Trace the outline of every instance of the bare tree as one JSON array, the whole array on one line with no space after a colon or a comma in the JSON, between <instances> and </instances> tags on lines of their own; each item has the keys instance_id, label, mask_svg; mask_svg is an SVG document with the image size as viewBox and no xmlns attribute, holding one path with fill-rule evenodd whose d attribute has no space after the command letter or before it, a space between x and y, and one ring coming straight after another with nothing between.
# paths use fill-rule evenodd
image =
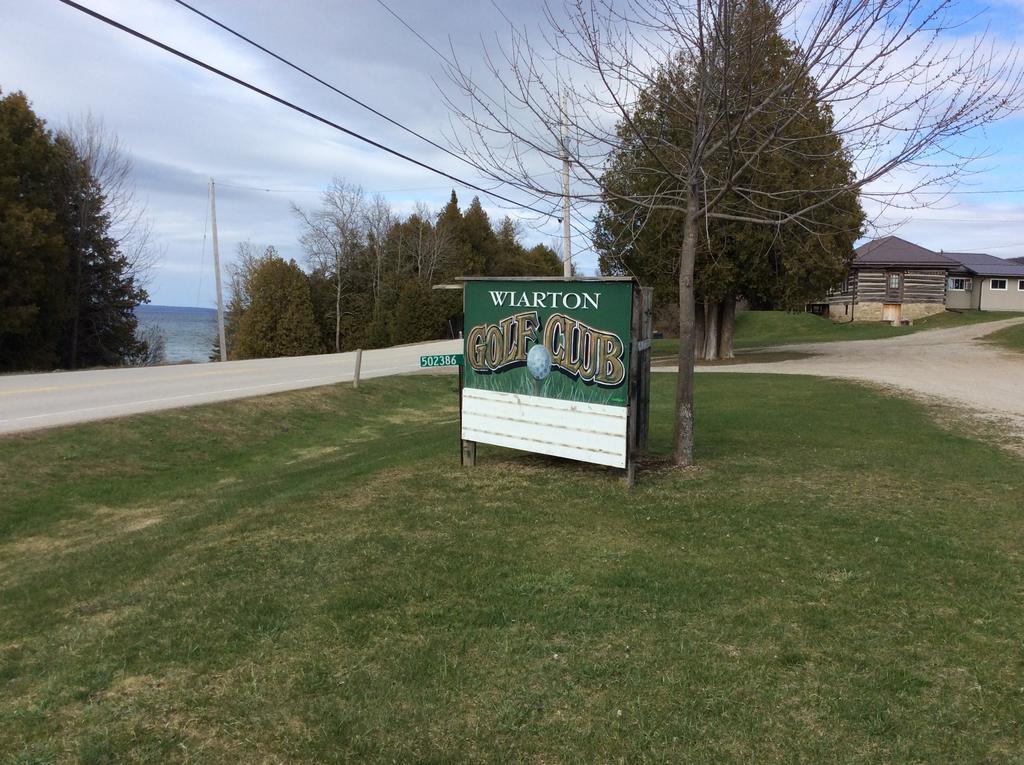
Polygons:
<instances>
[{"instance_id":1,"label":"bare tree","mask_svg":"<svg viewBox=\"0 0 1024 765\"><path fill-rule=\"evenodd\" d=\"M115 134L90 113L70 122L58 132L58 140L66 147L69 154L66 170L71 188L77 189L71 207L76 219L76 233L68 242L72 255L69 343L65 360L71 368L77 368L81 360L82 348L109 324L109 316L98 321L89 315L96 306L88 295L96 286L96 272L87 266L88 253L95 250L96 242L90 242L90 222L102 222L105 233L114 240L114 255L118 256L120 284L135 288L134 300L146 300L144 289L151 277L158 256L150 241L150 226L145 207L135 196L132 161Z\"/></svg>"},{"instance_id":2,"label":"bare tree","mask_svg":"<svg viewBox=\"0 0 1024 765\"><path fill-rule=\"evenodd\" d=\"M152 227L146 205L137 196L134 181L134 164L132 158L115 133L100 119L88 113L67 122L59 132L71 145L84 165L84 169L94 178L102 193L103 201L101 212L109 218L111 232L117 243L118 249L128 262L128 272L139 286L146 287L150 283L160 255L152 240Z\"/></svg>"},{"instance_id":3,"label":"bare tree","mask_svg":"<svg viewBox=\"0 0 1024 765\"><path fill-rule=\"evenodd\" d=\"M137 353L127 359L128 366L155 366L167 364L167 355L166 348L167 344L166 333L162 331L157 324L143 324L138 327L137 336L142 342Z\"/></svg>"},{"instance_id":4,"label":"bare tree","mask_svg":"<svg viewBox=\"0 0 1024 765\"><path fill-rule=\"evenodd\" d=\"M679 371L676 406L675 462L683 466L693 464L693 372L695 341L694 264L699 236L708 218L772 225L815 226L815 210L852 191L887 204L918 205L915 194L927 188L948 188L978 155L962 138L1019 108L1022 92L1017 50L981 36L966 39L952 34L960 26L953 0L831 0L822 4L796 0L569 0L559 9L547 8L547 24L538 37L512 27L507 41L486 50L486 71L482 77L454 59L448 63L454 90L445 96L455 113L455 148L492 179L556 200L562 192L552 181L565 149L571 157L573 203L583 207L603 202L610 193L644 211L669 210L683 214L684 228L679 254ZM773 154L814 161L802 137L787 134L787 127L800 118L810 98L828 106L834 117L834 130L857 172L843 183L810 181L805 188L766 192L742 180ZM610 188L601 181L608 158L623 146L625 133L641 141L646 159L635 171L661 180L635 191ZM772 33L782 33L794 53L783 71L769 80L757 74L765 53L763 43ZM686 125L687 140L680 141L676 132L631 124L640 98L654 98L672 125ZM897 185L895 192L870 192L871 185L886 179ZM562 120L567 121L575 141L561 141Z\"/></svg>"},{"instance_id":5,"label":"bare tree","mask_svg":"<svg viewBox=\"0 0 1024 765\"><path fill-rule=\"evenodd\" d=\"M293 204L292 209L304 229L300 239L308 261L313 268L320 270L332 280L335 286L335 352L341 352L341 325L344 290L344 275L347 268L357 256L365 241L365 225L367 218L367 207L363 190L336 177L330 187L322 193L320 210L309 212Z\"/></svg>"},{"instance_id":6,"label":"bare tree","mask_svg":"<svg viewBox=\"0 0 1024 765\"><path fill-rule=\"evenodd\" d=\"M408 252L417 279L427 285L432 285L436 273L443 269L451 254L454 243L454 234L444 222L425 204L421 202L416 204L413 212L406 221L405 226L408 230L399 245L403 256Z\"/></svg>"},{"instance_id":7,"label":"bare tree","mask_svg":"<svg viewBox=\"0 0 1024 765\"><path fill-rule=\"evenodd\" d=\"M429 236L426 245L426 256L423 261L420 270L420 275L425 284L432 285L436 274L444 271L450 261L456 242L456 235L451 229L452 227L438 216L434 216L435 220L429 231Z\"/></svg>"},{"instance_id":8,"label":"bare tree","mask_svg":"<svg viewBox=\"0 0 1024 765\"><path fill-rule=\"evenodd\" d=\"M363 215L363 224L371 256L372 280L372 290L374 309L374 313L378 314L382 301L383 282L386 269L386 256L388 235L395 222L395 218L390 207L382 195L376 194L364 208Z\"/></svg>"}]
</instances>

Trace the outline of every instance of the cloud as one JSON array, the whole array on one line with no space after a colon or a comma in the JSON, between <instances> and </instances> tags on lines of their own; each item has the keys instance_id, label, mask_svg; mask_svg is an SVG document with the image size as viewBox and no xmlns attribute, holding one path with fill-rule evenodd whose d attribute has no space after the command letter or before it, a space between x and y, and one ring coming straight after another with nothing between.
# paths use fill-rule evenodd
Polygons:
<instances>
[{"instance_id":1,"label":"cloud","mask_svg":"<svg viewBox=\"0 0 1024 765\"><path fill-rule=\"evenodd\" d=\"M155 303L178 305L213 304L207 193L208 178L218 179L218 217L222 257L227 260L242 239L275 245L284 256L299 258L298 229L289 204L315 205L317 192L337 176L384 194L398 212L409 212L418 199L437 209L445 203L454 184L382 153L104 25L56 2L4 2L0 27L0 88L24 90L42 116L54 126L90 110L116 132L134 157L139 196L146 199L164 261L150 290ZM203 0L201 9L428 136L439 140L450 119L435 82L446 80L440 59L377 4L300 0L287 3ZM486 185L470 168L299 75L168 0L82 0L88 6L367 135L470 180ZM467 66L481 67L482 40L506 28L500 13L491 3L468 0L444 3L388 0L399 13L442 51L453 45ZM941 231L950 232L950 247L1012 239L1013 224L948 222L906 229L925 238ZM561 235L558 223L484 199L485 208L495 221L508 214L525 221L528 241L550 243ZM502 0L498 3L515 22L535 30L543 18L540 4L524 7ZM957 217L1011 216L1001 207L1007 200L974 199ZM584 235L576 235L573 242L585 272L593 272L597 262ZM992 147L999 157L1017 144L1011 133L993 132ZM994 168L992 178L1017 175L1014 169ZM457 188L460 200L466 205L475 192ZM1020 14L1011 6L1001 13Z\"/></svg>"},{"instance_id":2,"label":"cloud","mask_svg":"<svg viewBox=\"0 0 1024 765\"><path fill-rule=\"evenodd\" d=\"M222 255L226 260L243 239L275 245L285 256L299 258L297 226L289 202L311 205L333 176L344 177L371 192L381 190L399 211L410 211L416 199L440 208L455 184L378 151L57 3L6 3L0 33L0 88L25 90L37 111L55 127L89 110L117 133L134 158L138 195L146 200L164 262L151 288L154 303L191 304L197 298L199 261L205 258L206 282L211 284L208 237L204 254L203 232L207 217L207 181L218 179L218 217ZM448 116L433 80L443 76L439 59L379 6L369 3L341 4L308 0L289 4L207 2L202 9L420 132L439 139ZM88 0L89 7L420 159L484 185L471 169L287 68L175 4L154 0ZM462 30L452 39L459 45L504 24L490 4L459 3L427 8L418 3L395 4L397 10L440 47L447 47L448 30ZM257 191L233 186L296 190L288 193ZM548 241L550 233L529 231L535 241ZM489 214L499 218L507 212L488 203ZM456 187L464 204L475 194ZM204 288L200 300L209 305L213 295ZM390 189L423 189L416 192L394 192Z\"/></svg>"}]
</instances>

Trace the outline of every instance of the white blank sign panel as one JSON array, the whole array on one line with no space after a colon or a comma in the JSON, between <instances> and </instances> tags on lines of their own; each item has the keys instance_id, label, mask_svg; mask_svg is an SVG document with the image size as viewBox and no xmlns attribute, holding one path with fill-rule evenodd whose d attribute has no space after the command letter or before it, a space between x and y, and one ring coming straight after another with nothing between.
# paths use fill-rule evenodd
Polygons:
<instances>
[{"instance_id":1,"label":"white blank sign panel","mask_svg":"<svg viewBox=\"0 0 1024 765\"><path fill-rule=\"evenodd\" d=\"M511 393L465 388L463 392L462 439L482 443L534 452L620 468L626 468L628 407L603 405Z\"/></svg>"}]
</instances>

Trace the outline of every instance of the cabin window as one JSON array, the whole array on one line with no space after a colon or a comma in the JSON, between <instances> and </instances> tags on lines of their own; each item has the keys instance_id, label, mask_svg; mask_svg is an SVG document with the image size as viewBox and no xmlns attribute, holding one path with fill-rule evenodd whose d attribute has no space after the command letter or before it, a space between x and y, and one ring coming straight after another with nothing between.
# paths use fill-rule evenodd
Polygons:
<instances>
[{"instance_id":1,"label":"cabin window","mask_svg":"<svg viewBox=\"0 0 1024 765\"><path fill-rule=\"evenodd\" d=\"M900 274L896 273L891 273L888 277L888 283L889 289L899 289L900 285Z\"/></svg>"},{"instance_id":2,"label":"cabin window","mask_svg":"<svg viewBox=\"0 0 1024 765\"><path fill-rule=\"evenodd\" d=\"M1005 291L1007 288L1007 279L992 279L990 285L991 289L997 291Z\"/></svg>"},{"instance_id":3,"label":"cabin window","mask_svg":"<svg viewBox=\"0 0 1024 765\"><path fill-rule=\"evenodd\" d=\"M1022 279L1018 281L1018 291L1024 291L1024 279Z\"/></svg>"},{"instance_id":4,"label":"cabin window","mask_svg":"<svg viewBox=\"0 0 1024 765\"><path fill-rule=\"evenodd\" d=\"M952 291L970 291L972 288L972 280L969 278L954 277L950 279L950 284L949 289Z\"/></svg>"},{"instance_id":5,"label":"cabin window","mask_svg":"<svg viewBox=\"0 0 1024 765\"><path fill-rule=\"evenodd\" d=\"M828 295L835 295L850 292L852 280L850 276L846 276L842 281L828 289Z\"/></svg>"}]
</instances>

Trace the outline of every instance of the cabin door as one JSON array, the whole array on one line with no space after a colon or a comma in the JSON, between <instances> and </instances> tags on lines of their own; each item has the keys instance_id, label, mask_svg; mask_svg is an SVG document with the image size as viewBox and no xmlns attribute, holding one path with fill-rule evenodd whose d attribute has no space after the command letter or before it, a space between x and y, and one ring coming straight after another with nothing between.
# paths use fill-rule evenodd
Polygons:
<instances>
[{"instance_id":1,"label":"cabin door","mask_svg":"<svg viewBox=\"0 0 1024 765\"><path fill-rule=\"evenodd\" d=\"M883 305L883 312L882 317L883 321L898 324L901 322L901 304L898 303L892 304L887 303Z\"/></svg>"}]
</instances>

